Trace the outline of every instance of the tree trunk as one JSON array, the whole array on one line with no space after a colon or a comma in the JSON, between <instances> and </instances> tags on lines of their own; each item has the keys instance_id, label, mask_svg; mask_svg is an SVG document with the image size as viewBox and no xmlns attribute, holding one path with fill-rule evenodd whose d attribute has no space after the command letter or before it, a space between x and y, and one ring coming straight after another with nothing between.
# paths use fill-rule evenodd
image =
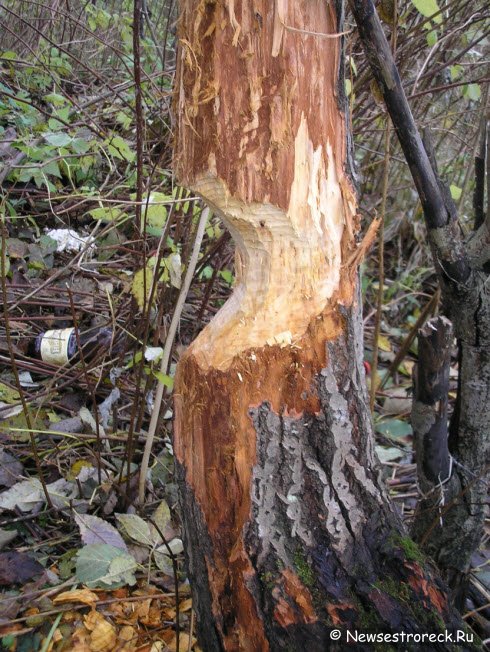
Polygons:
<instances>
[{"instance_id":1,"label":"tree trunk","mask_svg":"<svg viewBox=\"0 0 490 652\"><path fill-rule=\"evenodd\" d=\"M227 225L237 245L235 293L180 359L176 378L174 447L181 495L184 535L200 643L204 650L297 650L308 644L312 650L345 649L346 638L332 644L331 628L337 626L364 631L440 632L463 624L449 605L443 587L406 533L386 496L377 473L369 411L365 395L357 268L364 247L355 245L357 226L355 195L349 175L349 134L344 112L341 37L342 3L277 1L274 11L266 0L183 0L181 7L175 163L178 180L198 192ZM441 638L430 649L451 649Z\"/></svg>"}]
</instances>

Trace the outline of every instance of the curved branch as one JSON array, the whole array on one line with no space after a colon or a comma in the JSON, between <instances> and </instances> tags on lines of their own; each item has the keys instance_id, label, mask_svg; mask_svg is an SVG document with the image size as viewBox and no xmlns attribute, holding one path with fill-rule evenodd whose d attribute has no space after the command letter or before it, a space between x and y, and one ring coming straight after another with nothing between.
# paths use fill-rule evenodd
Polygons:
<instances>
[{"instance_id":1,"label":"curved branch","mask_svg":"<svg viewBox=\"0 0 490 652\"><path fill-rule=\"evenodd\" d=\"M392 53L373 4L372 0L348 0L358 27L361 41L375 78L379 86L416 186L423 209L435 260L447 283L466 283L471 272L468 262L461 232L458 226L455 207L444 191L444 186L430 160L415 122L404 91Z\"/></svg>"}]
</instances>

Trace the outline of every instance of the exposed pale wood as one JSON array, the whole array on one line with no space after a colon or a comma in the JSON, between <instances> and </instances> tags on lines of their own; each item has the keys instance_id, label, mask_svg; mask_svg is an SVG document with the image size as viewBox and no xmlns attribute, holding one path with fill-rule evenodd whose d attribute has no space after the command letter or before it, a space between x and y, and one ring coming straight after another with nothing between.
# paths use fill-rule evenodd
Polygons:
<instances>
[{"instance_id":1,"label":"exposed pale wood","mask_svg":"<svg viewBox=\"0 0 490 652\"><path fill-rule=\"evenodd\" d=\"M311 31L335 31L334 13L328 4L317 0L309 4L308 12L298 10L294 2L277 2L275 13L269 10L269 3L252 3L238 2L224 4L185 2L182 15L183 43L177 104L179 113L176 164L180 178L202 196L224 220L238 247L237 281L234 295L191 348L202 367L228 368L234 356L247 349L268 344L294 344L305 333L311 320L320 315L341 285L341 265L347 249L352 249L356 207L353 191L344 170L345 152L344 115L330 98L336 95L338 42L327 43L308 34L285 32L284 24ZM212 36L211 56L204 61L200 52ZM315 83L310 86L310 75L314 75Z\"/></svg>"}]
</instances>

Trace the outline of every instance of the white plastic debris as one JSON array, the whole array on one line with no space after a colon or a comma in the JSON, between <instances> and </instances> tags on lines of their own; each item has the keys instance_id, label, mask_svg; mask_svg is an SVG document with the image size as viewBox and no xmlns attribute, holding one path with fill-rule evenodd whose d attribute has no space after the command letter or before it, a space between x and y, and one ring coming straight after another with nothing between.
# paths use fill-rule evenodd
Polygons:
<instances>
[{"instance_id":1,"label":"white plastic debris","mask_svg":"<svg viewBox=\"0 0 490 652\"><path fill-rule=\"evenodd\" d=\"M162 357L163 353L163 349L160 347L155 347L150 346L146 347L144 352L144 356L147 361L154 361L158 360Z\"/></svg>"},{"instance_id":2,"label":"white plastic debris","mask_svg":"<svg viewBox=\"0 0 490 652\"><path fill-rule=\"evenodd\" d=\"M57 252L78 252L86 248L88 253L92 253L95 247L92 236L84 236L71 229L52 229L45 232L47 236L56 241L57 245Z\"/></svg>"}]
</instances>

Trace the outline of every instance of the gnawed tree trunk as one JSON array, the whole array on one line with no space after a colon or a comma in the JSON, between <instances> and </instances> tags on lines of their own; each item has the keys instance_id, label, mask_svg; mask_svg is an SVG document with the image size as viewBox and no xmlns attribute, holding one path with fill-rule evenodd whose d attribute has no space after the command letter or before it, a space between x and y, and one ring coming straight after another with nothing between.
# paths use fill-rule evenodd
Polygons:
<instances>
[{"instance_id":1,"label":"gnawed tree trunk","mask_svg":"<svg viewBox=\"0 0 490 652\"><path fill-rule=\"evenodd\" d=\"M343 111L341 38L323 37L341 31L342 5L320 1L271 3L264 0L217 2L183 0L180 23L180 51L177 90L176 172L180 181L199 193L227 225L237 245L236 286L232 297L180 360L176 377L174 446L181 494L185 543L201 645L204 650L297 650L308 644L313 651L333 647L328 633L333 625L372 631L436 632L462 624L448 603L442 586L407 535L381 487L372 448L372 434L365 392L356 268L361 255L354 241L357 225L355 197L348 173L348 129Z\"/></svg>"}]
</instances>

